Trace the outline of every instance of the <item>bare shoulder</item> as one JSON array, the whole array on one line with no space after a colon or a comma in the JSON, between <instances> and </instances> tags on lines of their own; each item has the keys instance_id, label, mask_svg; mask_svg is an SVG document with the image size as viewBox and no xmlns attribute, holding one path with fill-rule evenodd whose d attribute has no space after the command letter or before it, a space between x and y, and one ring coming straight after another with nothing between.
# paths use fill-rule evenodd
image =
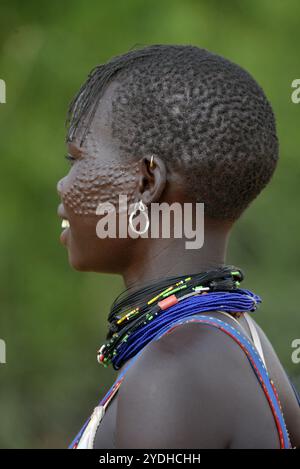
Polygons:
<instances>
[{"instance_id":1,"label":"bare shoulder","mask_svg":"<svg viewBox=\"0 0 300 469\"><path fill-rule=\"evenodd\" d=\"M157 341L150 343L127 373L119 391L116 422L116 444L118 448L225 448L231 445L236 433L241 430L241 417L251 428L251 413L246 411L245 398L249 399L246 403L260 406L255 395L259 385L247 360L236 343L219 330L195 323L188 323L177 327ZM253 432L257 425L257 419L253 424ZM264 399L261 404L265 406ZM275 423L271 421L271 426Z\"/></svg>"}]
</instances>

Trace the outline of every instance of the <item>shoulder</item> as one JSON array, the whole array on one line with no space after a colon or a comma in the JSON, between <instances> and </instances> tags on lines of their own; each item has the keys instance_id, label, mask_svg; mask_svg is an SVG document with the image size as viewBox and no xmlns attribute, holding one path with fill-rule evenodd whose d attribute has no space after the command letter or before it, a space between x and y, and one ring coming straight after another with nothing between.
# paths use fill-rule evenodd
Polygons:
<instances>
[{"instance_id":1,"label":"shoulder","mask_svg":"<svg viewBox=\"0 0 300 469\"><path fill-rule=\"evenodd\" d=\"M117 410L116 433L117 447L124 448L137 447L176 448L199 448L199 443L204 447L227 447L231 436L228 430L228 420L239 397L239 389L236 385L239 371L244 365L245 357L237 351L238 345L219 330L196 323L187 323L177 327L167 334L146 346L138 359L127 372L119 391Z\"/></svg>"}]
</instances>

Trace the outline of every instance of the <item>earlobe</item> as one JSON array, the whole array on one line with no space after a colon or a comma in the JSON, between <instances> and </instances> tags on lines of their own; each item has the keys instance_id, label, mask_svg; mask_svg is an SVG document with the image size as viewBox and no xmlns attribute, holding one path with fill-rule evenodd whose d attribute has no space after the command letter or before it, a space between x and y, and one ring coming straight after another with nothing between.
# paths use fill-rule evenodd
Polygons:
<instances>
[{"instance_id":1,"label":"earlobe","mask_svg":"<svg viewBox=\"0 0 300 469\"><path fill-rule=\"evenodd\" d=\"M157 156L151 155L151 156L143 158L140 163L140 174L139 187L140 197L144 202L147 205L153 202L158 202L162 194L165 189L167 180L167 175L166 166L163 160Z\"/></svg>"}]
</instances>

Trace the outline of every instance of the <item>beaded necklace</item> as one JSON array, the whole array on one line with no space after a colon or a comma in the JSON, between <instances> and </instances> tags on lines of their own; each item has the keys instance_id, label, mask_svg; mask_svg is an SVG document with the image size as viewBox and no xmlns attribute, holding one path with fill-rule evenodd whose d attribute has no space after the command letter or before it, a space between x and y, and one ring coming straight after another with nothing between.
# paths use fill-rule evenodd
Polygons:
<instances>
[{"instance_id":1,"label":"beaded necklace","mask_svg":"<svg viewBox=\"0 0 300 469\"><path fill-rule=\"evenodd\" d=\"M176 319L183 319L191 315L203 312L220 310L237 315L249 311L255 311L261 301L260 297L248 290L238 288L244 277L242 271L234 266L226 266L221 268L187 276L169 278L150 286L140 289L121 300L117 299L113 305L108 318L109 324L109 331L107 335L107 340L97 352L97 361L105 367L111 364L115 370L120 369L124 363L139 352L161 330Z\"/></svg>"}]
</instances>

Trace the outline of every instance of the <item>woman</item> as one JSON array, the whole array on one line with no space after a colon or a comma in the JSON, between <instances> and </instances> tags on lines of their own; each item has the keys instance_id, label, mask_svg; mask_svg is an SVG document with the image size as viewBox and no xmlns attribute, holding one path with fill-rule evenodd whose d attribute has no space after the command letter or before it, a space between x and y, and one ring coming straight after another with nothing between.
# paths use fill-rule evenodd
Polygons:
<instances>
[{"instance_id":1,"label":"woman","mask_svg":"<svg viewBox=\"0 0 300 469\"><path fill-rule=\"evenodd\" d=\"M227 244L234 223L270 180L278 160L278 144L273 112L261 88L247 72L224 58L193 46L154 45L129 52L95 68L72 102L69 110L67 144L71 170L57 185L62 202L58 210L64 229L60 238L68 251L70 265L77 270L122 274L127 289L112 306L107 337L98 354L99 363L118 369L117 380L69 447L77 448L286 448L300 446L300 412L296 395L268 339L250 315L261 301L257 295L239 287L244 275L241 270L225 264ZM183 212L186 206L193 207L189 213L198 233L202 230L204 242L196 249L187 247L188 234L186 228L178 236L179 216L165 217L173 203ZM162 220L150 208L164 203ZM204 215L199 209L199 203L204 203ZM120 196L127 204L119 207ZM168 218L171 231L165 230Z\"/></svg>"}]
</instances>

